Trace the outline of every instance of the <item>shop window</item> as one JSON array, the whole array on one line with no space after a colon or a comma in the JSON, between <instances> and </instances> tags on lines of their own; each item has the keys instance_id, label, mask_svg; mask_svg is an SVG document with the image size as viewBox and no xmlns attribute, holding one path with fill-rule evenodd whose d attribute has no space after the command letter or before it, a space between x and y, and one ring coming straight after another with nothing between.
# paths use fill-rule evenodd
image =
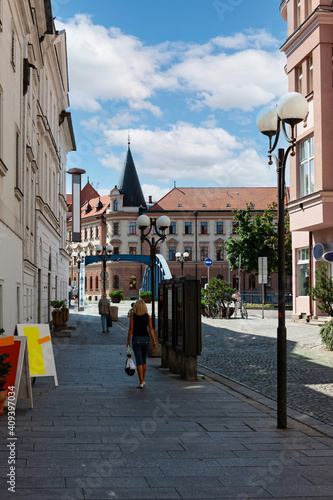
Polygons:
<instances>
[{"instance_id":1,"label":"shop window","mask_svg":"<svg viewBox=\"0 0 333 500\"><path fill-rule=\"evenodd\" d=\"M132 255L136 255L136 247L129 247L129 254Z\"/></svg>"}]
</instances>

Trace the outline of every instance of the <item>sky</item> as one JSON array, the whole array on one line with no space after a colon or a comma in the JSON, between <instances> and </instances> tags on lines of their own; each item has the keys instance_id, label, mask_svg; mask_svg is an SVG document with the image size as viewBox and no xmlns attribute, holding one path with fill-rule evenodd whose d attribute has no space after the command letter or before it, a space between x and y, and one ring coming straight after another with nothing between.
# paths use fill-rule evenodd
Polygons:
<instances>
[{"instance_id":1,"label":"sky","mask_svg":"<svg viewBox=\"0 0 333 500\"><path fill-rule=\"evenodd\" d=\"M151 196L155 202L174 187L217 187L276 186L276 170L267 163L267 139L256 128L256 116L264 106L275 104L287 90L287 79L284 69L286 57L279 49L287 37L287 25L279 11L281 0L51 0L56 29L66 29L70 93L70 104L77 150L69 154L67 168L82 168L87 171L82 180L84 186L88 179L101 195L107 194L117 183L125 160L129 136L131 150L145 197ZM68 174L67 193L71 193L71 180Z\"/></svg>"}]
</instances>

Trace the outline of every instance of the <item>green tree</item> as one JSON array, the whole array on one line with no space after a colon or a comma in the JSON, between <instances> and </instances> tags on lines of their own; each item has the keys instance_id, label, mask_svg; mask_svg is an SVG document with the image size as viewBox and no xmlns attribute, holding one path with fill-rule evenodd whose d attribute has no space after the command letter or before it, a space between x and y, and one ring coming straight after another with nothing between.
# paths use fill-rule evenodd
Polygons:
<instances>
[{"instance_id":1,"label":"green tree","mask_svg":"<svg viewBox=\"0 0 333 500\"><path fill-rule=\"evenodd\" d=\"M315 286L310 288L310 295L313 300L316 300L319 309L328 315L333 317L333 278L327 274L327 269L324 263L320 268L315 271Z\"/></svg>"},{"instance_id":2,"label":"green tree","mask_svg":"<svg viewBox=\"0 0 333 500\"><path fill-rule=\"evenodd\" d=\"M211 306L216 307L219 301L222 303L223 307L226 307L227 303L231 301L231 297L235 290L231 288L230 283L222 279L215 278L211 278L206 288L202 290L202 296L207 304Z\"/></svg>"},{"instance_id":3,"label":"green tree","mask_svg":"<svg viewBox=\"0 0 333 500\"><path fill-rule=\"evenodd\" d=\"M278 264L278 253L277 249L278 237L276 214L277 207L276 203L267 206L262 215L254 213L253 204L248 203L245 210L233 210L234 221L238 223L235 233L239 238L232 237L231 235L226 243L226 249L231 268L234 270L238 268L239 258L241 254L241 268L250 272L258 273L258 257L267 257L268 275L277 270ZM285 223L285 233L286 237L285 241L286 251L286 272L291 275L291 238L290 229L289 216L286 212Z\"/></svg>"}]
</instances>

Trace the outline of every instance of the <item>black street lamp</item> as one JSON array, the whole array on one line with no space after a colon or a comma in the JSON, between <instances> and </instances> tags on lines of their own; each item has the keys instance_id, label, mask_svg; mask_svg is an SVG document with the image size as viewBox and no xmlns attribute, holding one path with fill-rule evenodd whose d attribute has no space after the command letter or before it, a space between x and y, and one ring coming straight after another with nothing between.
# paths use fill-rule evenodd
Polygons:
<instances>
[{"instance_id":1,"label":"black street lamp","mask_svg":"<svg viewBox=\"0 0 333 500\"><path fill-rule=\"evenodd\" d=\"M272 157L275 161L277 170L278 200L278 318L277 341L277 427L283 429L287 427L287 340L285 322L285 225L284 221L285 197L285 171L288 155L294 156L296 143L295 130L295 126L306 118L308 111L308 103L304 96L296 92L290 92L282 97L276 107L272 108L265 108L258 114L257 121L257 126L261 132L269 137L269 147L268 151L269 165L273 164ZM288 149L279 148L277 157L273 152L276 148L280 135L281 129L286 140L289 144ZM286 130L286 125L290 125L291 129L290 137ZM271 139L276 136L273 143Z\"/></svg>"},{"instance_id":2,"label":"black street lamp","mask_svg":"<svg viewBox=\"0 0 333 500\"><path fill-rule=\"evenodd\" d=\"M148 242L150 248L151 268L151 277L152 299L152 325L155 330L155 272L156 250L158 243L165 240L166 236L165 232L170 225L170 221L169 217L165 216L161 216L156 221L156 218L150 218L146 215L140 215L137 220L137 225L141 233L141 242L146 241ZM155 242L155 236L152 236L151 241L147 238L154 227L154 233L157 234L158 238Z\"/></svg>"},{"instance_id":3,"label":"black street lamp","mask_svg":"<svg viewBox=\"0 0 333 500\"><path fill-rule=\"evenodd\" d=\"M187 262L189 257L189 253L187 252L177 252L175 255L177 261L181 263L181 277L183 277L183 270L184 262Z\"/></svg>"},{"instance_id":4,"label":"black street lamp","mask_svg":"<svg viewBox=\"0 0 333 500\"><path fill-rule=\"evenodd\" d=\"M74 263L77 264L78 270L78 311L80 311L81 310L80 305L80 292L81 284L82 284L84 288L84 283L81 283L85 280L83 276L81 276L80 266L85 260L85 252L81 251L79 255L75 250L72 254L72 255L74 259Z\"/></svg>"},{"instance_id":5,"label":"black street lamp","mask_svg":"<svg viewBox=\"0 0 333 500\"><path fill-rule=\"evenodd\" d=\"M106 246L103 246L99 244L97 245L96 246L96 251L98 258L98 259L102 260L103 264L103 270L101 274L101 278L103 281L103 293L106 293L106 281L108 277L108 273L106 271L106 261L109 260L111 255L113 251L113 247L110 243Z\"/></svg>"}]
</instances>

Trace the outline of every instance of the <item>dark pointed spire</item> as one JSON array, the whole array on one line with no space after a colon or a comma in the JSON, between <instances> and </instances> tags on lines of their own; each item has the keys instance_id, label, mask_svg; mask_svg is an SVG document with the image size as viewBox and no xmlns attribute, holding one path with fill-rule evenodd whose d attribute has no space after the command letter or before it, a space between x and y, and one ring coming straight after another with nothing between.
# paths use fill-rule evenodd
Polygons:
<instances>
[{"instance_id":1,"label":"dark pointed spire","mask_svg":"<svg viewBox=\"0 0 333 500\"><path fill-rule=\"evenodd\" d=\"M123 207L138 207L142 206L146 208L146 204L134 162L131 152L130 147L130 139L128 136L128 148L126 157L122 171L119 178L118 185L119 192L123 195Z\"/></svg>"}]
</instances>

